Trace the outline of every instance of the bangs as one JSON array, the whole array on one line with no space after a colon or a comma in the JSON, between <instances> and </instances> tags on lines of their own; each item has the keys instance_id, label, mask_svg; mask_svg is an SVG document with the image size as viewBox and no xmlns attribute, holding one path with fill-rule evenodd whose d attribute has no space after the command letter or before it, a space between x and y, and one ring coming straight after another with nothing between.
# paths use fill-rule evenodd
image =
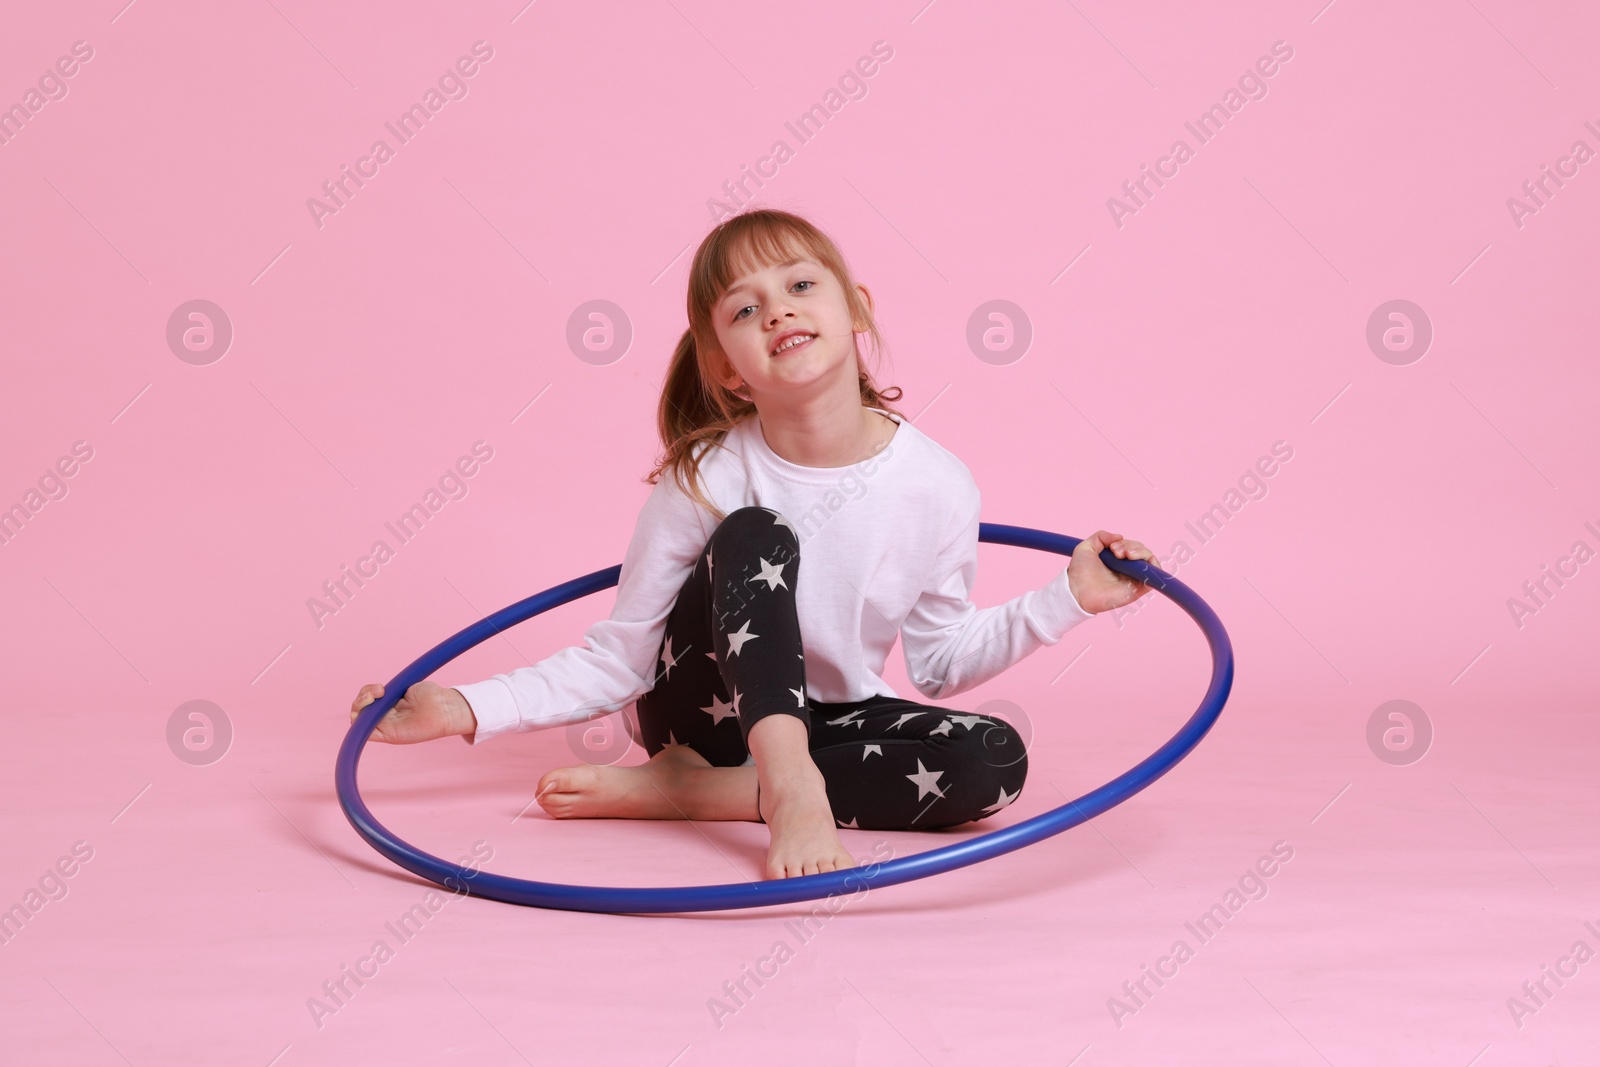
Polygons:
<instances>
[{"instance_id":1,"label":"bangs","mask_svg":"<svg viewBox=\"0 0 1600 1067\"><path fill-rule=\"evenodd\" d=\"M715 300L719 300L739 279L763 269L801 259L810 260L831 269L826 253L813 247L806 235L777 221L762 221L729 235L727 242L711 258L710 280Z\"/></svg>"}]
</instances>

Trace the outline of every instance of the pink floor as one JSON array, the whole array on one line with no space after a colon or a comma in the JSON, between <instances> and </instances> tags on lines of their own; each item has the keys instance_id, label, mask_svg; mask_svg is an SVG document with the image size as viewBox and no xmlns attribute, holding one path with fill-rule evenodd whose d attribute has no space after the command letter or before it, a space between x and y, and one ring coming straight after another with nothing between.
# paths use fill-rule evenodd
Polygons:
<instances>
[{"instance_id":1,"label":"pink floor","mask_svg":"<svg viewBox=\"0 0 1600 1067\"><path fill-rule=\"evenodd\" d=\"M639 6L624 18L559 3L327 11L299 0L228 9L114 1L89 12L38 5L10 15L0 49L0 106L62 84L0 148L0 506L29 512L0 545L7 743L0 754L0 1064L518 1064L1223 1065L1582 1065L1600 1062L1600 499L1595 248L1600 237L1597 17L1577 4L1255 5L1222 15L1085 5L851 5L832 12L705 2ZM1237 649L1237 683L1217 726L1173 773L1091 823L987 863L851 898L834 914L814 904L666 916L605 916L451 899L373 852L340 812L332 772L352 696L492 609L620 560L646 490L659 378L683 325L686 270L715 200L880 40L894 53L763 188L757 202L804 213L835 237L877 303L905 412L974 472L987 520L1085 535L1103 526L1147 542L1219 612ZM757 824L553 820L529 800L541 772L579 759L565 730L367 750L361 782L377 817L420 848L541 881L620 886L715 884L759 878L767 831ZM1138 762L1193 713L1210 669L1203 639L1182 612L1155 596L1139 611L1099 617L946 706L1008 714L1032 739L1025 793L991 821L940 834L841 832L857 858L907 855L1048 812ZM495 50L450 102L336 213L316 221L306 204L478 40ZM1119 223L1107 206L1280 40L1295 50L1228 126ZM309 605L478 441L494 455L357 594L318 619ZM452 685L539 661L610 611L609 591L533 619L439 672ZM985 545L975 602L993 605L1050 580L1060 557ZM225 354L168 339L173 312L203 298L232 324ZM1027 351L973 347L997 298L1032 329ZM578 344L592 300L612 301L612 351ZM1396 299L1432 340L1382 343ZM180 737L193 700L213 708L211 738ZM63 82L41 82L80 39L94 49ZM1192 525L1219 503L1227 521L1202 540ZM394 925L420 904L427 921L402 939ZM910 695L897 650L887 677Z\"/></svg>"}]
</instances>

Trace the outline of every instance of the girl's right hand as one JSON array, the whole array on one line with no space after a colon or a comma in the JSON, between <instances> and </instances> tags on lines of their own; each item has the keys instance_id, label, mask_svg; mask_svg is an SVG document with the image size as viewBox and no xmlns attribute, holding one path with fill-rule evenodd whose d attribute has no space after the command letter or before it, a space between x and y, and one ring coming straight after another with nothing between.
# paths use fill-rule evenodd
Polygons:
<instances>
[{"instance_id":1,"label":"girl's right hand","mask_svg":"<svg viewBox=\"0 0 1600 1067\"><path fill-rule=\"evenodd\" d=\"M415 683L382 718L370 738L396 744L416 743L459 734L470 735L476 732L477 724L470 705L458 690L442 687L430 681L425 680ZM351 717L352 722L364 707L383 696L384 686L380 684L368 684L361 689L352 704Z\"/></svg>"}]
</instances>

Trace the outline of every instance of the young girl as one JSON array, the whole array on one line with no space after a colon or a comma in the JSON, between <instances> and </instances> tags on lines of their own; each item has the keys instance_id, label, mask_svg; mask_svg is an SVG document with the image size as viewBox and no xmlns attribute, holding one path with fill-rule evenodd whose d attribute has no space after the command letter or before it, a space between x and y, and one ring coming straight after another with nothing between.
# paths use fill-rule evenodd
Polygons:
<instances>
[{"instance_id":1,"label":"young girl","mask_svg":"<svg viewBox=\"0 0 1600 1067\"><path fill-rule=\"evenodd\" d=\"M765 877L780 878L854 867L835 828L933 830L986 818L1018 798L1028 769L1022 737L1004 721L903 699L880 676L898 634L911 684L937 702L986 681L1091 615L1130 603L1149 589L1106 568L1097 555L1106 546L1119 558L1154 560L1146 546L1102 529L1083 541L1054 581L996 607L977 609L968 598L976 573L980 495L967 467L893 409L862 363L855 334L867 332L882 351L869 290L855 283L836 245L813 225L787 211L753 210L724 221L703 240L690 269L687 329L668 368L657 420L665 450L624 558L613 614L585 632L585 645L566 648L535 665L451 689L420 681L385 716L372 736L395 744L459 734L474 745L509 731L558 727L637 703L638 738L651 758L635 767L579 765L550 770L539 779L537 799L551 816L763 821L771 827ZM384 690L364 686L352 705L352 718Z\"/></svg>"}]
</instances>

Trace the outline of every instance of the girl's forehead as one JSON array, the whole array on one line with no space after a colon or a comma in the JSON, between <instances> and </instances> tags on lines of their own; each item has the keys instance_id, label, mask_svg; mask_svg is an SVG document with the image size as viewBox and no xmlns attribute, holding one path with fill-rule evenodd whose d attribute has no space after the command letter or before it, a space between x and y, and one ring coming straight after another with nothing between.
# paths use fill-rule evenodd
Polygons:
<instances>
[{"instance_id":1,"label":"girl's forehead","mask_svg":"<svg viewBox=\"0 0 1600 1067\"><path fill-rule=\"evenodd\" d=\"M774 269L781 270L799 264L821 267L820 263L803 249L791 247L784 250L775 258L770 255L757 255L751 250L743 250L730 264L732 276L723 295L729 294L735 289L752 282L757 274Z\"/></svg>"},{"instance_id":2,"label":"girl's forehead","mask_svg":"<svg viewBox=\"0 0 1600 1067\"><path fill-rule=\"evenodd\" d=\"M732 261L731 267L735 282L747 280L756 274L771 269L783 269L798 263L809 263L816 262L801 248L787 248L782 250L775 256L771 254L758 254L753 250L745 250Z\"/></svg>"},{"instance_id":3,"label":"girl's forehead","mask_svg":"<svg viewBox=\"0 0 1600 1067\"><path fill-rule=\"evenodd\" d=\"M805 244L794 233L781 232L746 232L730 250L729 262L734 271L748 274L776 265L785 265L800 260L816 261Z\"/></svg>"}]
</instances>

